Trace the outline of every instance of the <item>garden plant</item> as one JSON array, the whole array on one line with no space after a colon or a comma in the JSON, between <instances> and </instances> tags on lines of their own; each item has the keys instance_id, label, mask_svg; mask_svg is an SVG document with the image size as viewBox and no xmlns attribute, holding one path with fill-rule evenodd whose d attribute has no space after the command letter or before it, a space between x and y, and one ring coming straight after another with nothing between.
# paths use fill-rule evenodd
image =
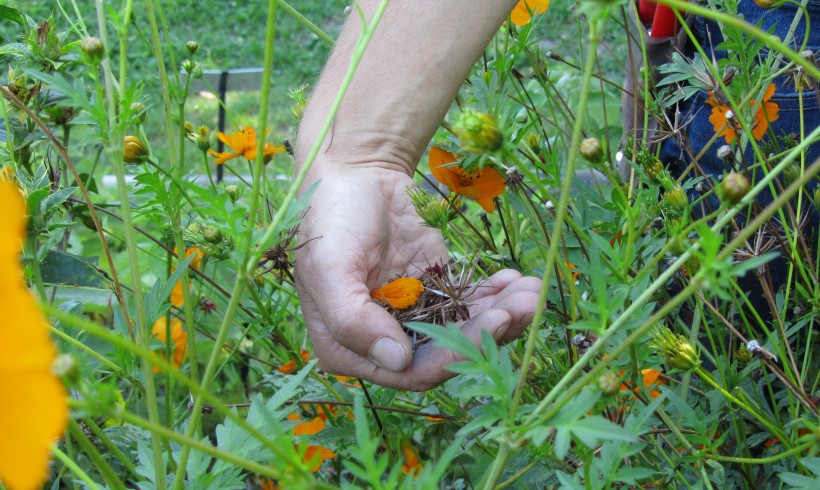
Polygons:
<instances>
[{"instance_id":1,"label":"garden plant","mask_svg":"<svg viewBox=\"0 0 820 490\"><path fill-rule=\"evenodd\" d=\"M785 36L736 13L745 0L659 0L656 9L668 8L688 49L667 48L659 62L639 10L651 2L623 0L521 1L502 25L465 81L405 192L424 225L443 234L450 256L372 286L371 299L400 322L416 348L434 345L453 351L452 380L423 391L403 391L320 369L305 326L293 275L296 254L324 239L301 230L311 192L322 192L321 183L299 191L389 0L366 17L356 3L270 0L248 7L208 1L54 0L0 6L0 293L0 488L140 489L411 488L820 488L820 355L820 239L818 233L820 127L810 124L820 100L820 56L807 45L818 2L753 0L763 13L790 7ZM500 346L486 331L474 344L460 329L490 275L508 268L540 279L539 307L523 336ZM292 143L315 81L345 18L362 24L362 33L320 139L307 159L295 166ZM193 91L206 69L263 67L259 91L218 98L219 90ZM230 24L232 8L254 26L225 40L196 23L197 16ZM699 171L699 160L711 151L726 165L719 177ZM706 40L695 33L697 18L716 25L722 39ZM673 143L687 169L671 168L662 154ZM689 135L697 123L709 139L694 146ZM796 120L795 132L778 132L777 120ZM778 97L786 90L796 95L789 110ZM693 99L706 104L699 114L685 109ZM215 111L220 104L228 116L220 128Z\"/></svg>"}]
</instances>

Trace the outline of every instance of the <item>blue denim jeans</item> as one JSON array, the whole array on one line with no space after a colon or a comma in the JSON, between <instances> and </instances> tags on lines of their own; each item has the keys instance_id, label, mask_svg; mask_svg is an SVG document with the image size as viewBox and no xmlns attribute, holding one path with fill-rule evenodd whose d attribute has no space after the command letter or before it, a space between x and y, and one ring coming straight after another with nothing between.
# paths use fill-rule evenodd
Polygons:
<instances>
[{"instance_id":1,"label":"blue denim jeans","mask_svg":"<svg viewBox=\"0 0 820 490\"><path fill-rule=\"evenodd\" d=\"M698 168L686 178L704 176L704 189L719 185L722 176L731 170L730 166L717 156L717 150L726 143L723 137L718 138L707 148L708 142L715 136L715 128L709 120L712 107L704 102L709 97L704 91L683 103L680 109L681 116L693 119L684 130L693 154L704 153L698 162ZM763 142L770 137L771 131L778 137L800 134L800 93L796 90L792 76L784 75L773 80L776 86L774 94L771 100L779 105L779 118L772 122ZM795 14L799 9L790 3L774 9L765 9L758 6L751 0L739 0L738 14L748 22L785 39ZM806 31L806 17L802 17L790 46L797 51L812 50L815 55L820 51L820 0L811 0L807 7L810 28L806 46L802 47ZM707 56L718 60L727 57L727 52L715 48L724 40L717 23L698 17L694 22L694 30ZM682 152L678 142L672 137L663 142L661 149L661 158L677 179L691 163L690 157ZM810 89L802 92L804 134L809 134L820 125L820 109L815 92ZM776 289L785 282L786 259L777 259L768 265ZM697 216L704 215L719 207L717 196L704 200L692 213ZM805 199L804 207L809 209L808 239L816 231L818 213ZM807 166L820 157L820 142L816 142L807 149ZM748 291L759 288L758 281L748 274L741 286ZM764 207L772 201L772 195L767 190L759 195L757 202ZM695 186L687 190L691 203L702 196ZM757 171L748 176L753 181L763 176L762 171ZM751 147L744 148L749 161L753 160ZM810 193L818 186L816 179L807 187ZM760 297L753 299L756 306L764 306ZM686 56L692 57L695 51L690 45ZM740 227L744 219L740 217L737 221ZM766 55L765 48L761 55Z\"/></svg>"}]
</instances>

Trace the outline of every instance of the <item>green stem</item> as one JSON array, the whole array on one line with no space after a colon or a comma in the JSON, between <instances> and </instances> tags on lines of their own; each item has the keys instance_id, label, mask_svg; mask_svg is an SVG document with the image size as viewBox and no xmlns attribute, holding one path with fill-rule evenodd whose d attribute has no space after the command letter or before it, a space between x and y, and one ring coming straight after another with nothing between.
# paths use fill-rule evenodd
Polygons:
<instances>
[{"instance_id":1,"label":"green stem","mask_svg":"<svg viewBox=\"0 0 820 490\"><path fill-rule=\"evenodd\" d=\"M80 427L75 420L71 419L68 426L69 432L74 439L89 458L105 481L108 486L114 490L125 490L125 485L106 461L94 445L88 439Z\"/></svg>"},{"instance_id":2,"label":"green stem","mask_svg":"<svg viewBox=\"0 0 820 490\"><path fill-rule=\"evenodd\" d=\"M108 437L105 433L94 421L89 418L84 420L84 423L95 437L101 441L106 447L107 451L111 452L131 474L136 480L144 480L145 478L137 473L136 469L133 463Z\"/></svg>"},{"instance_id":3,"label":"green stem","mask_svg":"<svg viewBox=\"0 0 820 490\"><path fill-rule=\"evenodd\" d=\"M52 446L51 450L53 455L58 459L78 477L83 482L87 485L87 487L93 490L100 490L99 488L89 475L82 470L71 458L61 451L56 446Z\"/></svg>"},{"instance_id":4,"label":"green stem","mask_svg":"<svg viewBox=\"0 0 820 490\"><path fill-rule=\"evenodd\" d=\"M321 40L329 46L334 45L334 40L320 28L313 23L289 4L283 0L277 0L278 7L291 16L306 28L312 32Z\"/></svg>"},{"instance_id":5,"label":"green stem","mask_svg":"<svg viewBox=\"0 0 820 490\"><path fill-rule=\"evenodd\" d=\"M751 458L724 456L719 454L703 453L700 455L705 459L710 459L718 461L745 464L758 464L756 465L770 464L786 458L794 456L809 449L814 444L811 440L783 452L768 457L758 458Z\"/></svg>"},{"instance_id":6,"label":"green stem","mask_svg":"<svg viewBox=\"0 0 820 490\"><path fill-rule=\"evenodd\" d=\"M127 378L127 374L123 372L121 367L89 347L53 326L50 328L52 334L76 348L83 351L98 361L112 372L112 374Z\"/></svg>"}]
</instances>

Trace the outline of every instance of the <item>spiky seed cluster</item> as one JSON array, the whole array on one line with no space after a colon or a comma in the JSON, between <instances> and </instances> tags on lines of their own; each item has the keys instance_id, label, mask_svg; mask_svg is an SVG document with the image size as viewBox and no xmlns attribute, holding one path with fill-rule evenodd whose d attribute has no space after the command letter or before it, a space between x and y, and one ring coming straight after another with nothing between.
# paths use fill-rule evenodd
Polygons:
<instances>
[{"instance_id":1,"label":"spiky seed cluster","mask_svg":"<svg viewBox=\"0 0 820 490\"><path fill-rule=\"evenodd\" d=\"M421 189L414 187L408 187L406 191L414 207L426 226L443 230L451 220L458 216L455 209L456 201L459 201L457 196L450 202L444 200L440 201L436 199L429 193Z\"/></svg>"},{"instance_id":2,"label":"spiky seed cluster","mask_svg":"<svg viewBox=\"0 0 820 490\"><path fill-rule=\"evenodd\" d=\"M651 345L659 350L665 361L670 367L686 372L692 371L698 367L700 363L698 352L683 336L674 334L666 327L660 326L652 335L653 340Z\"/></svg>"}]
</instances>

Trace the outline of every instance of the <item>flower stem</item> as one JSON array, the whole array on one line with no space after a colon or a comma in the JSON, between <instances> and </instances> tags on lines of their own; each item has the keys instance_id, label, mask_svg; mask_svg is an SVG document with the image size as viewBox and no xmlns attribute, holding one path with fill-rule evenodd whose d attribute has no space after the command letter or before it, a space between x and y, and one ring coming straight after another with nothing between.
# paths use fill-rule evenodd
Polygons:
<instances>
[{"instance_id":1,"label":"flower stem","mask_svg":"<svg viewBox=\"0 0 820 490\"><path fill-rule=\"evenodd\" d=\"M78 477L81 481L85 483L87 487L93 490L100 490L99 488L89 475L82 470L69 456L64 453L55 445L51 449L53 455L58 459Z\"/></svg>"}]
</instances>

